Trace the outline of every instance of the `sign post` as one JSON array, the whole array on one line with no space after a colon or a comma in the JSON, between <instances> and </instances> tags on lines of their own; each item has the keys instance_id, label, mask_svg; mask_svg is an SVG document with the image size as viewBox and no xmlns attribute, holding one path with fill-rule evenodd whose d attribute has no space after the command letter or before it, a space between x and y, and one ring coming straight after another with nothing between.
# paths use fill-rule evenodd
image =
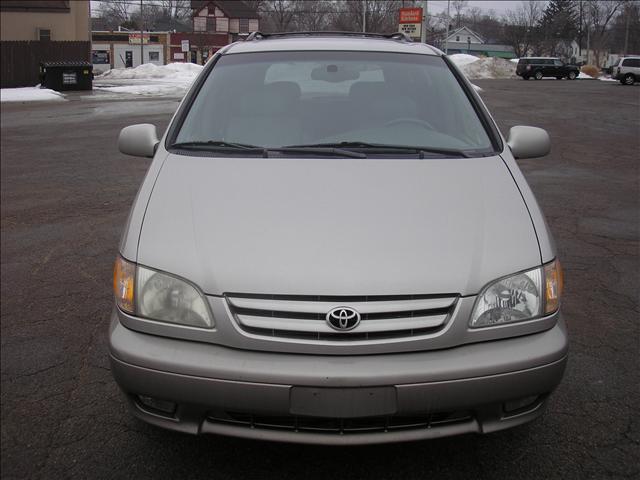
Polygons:
<instances>
[{"instance_id":1,"label":"sign post","mask_svg":"<svg viewBox=\"0 0 640 480\"><path fill-rule=\"evenodd\" d=\"M421 39L422 29L422 25L423 9L418 7L413 7L411 8L400 8L399 13L399 31L408 35L413 39Z\"/></svg>"},{"instance_id":2,"label":"sign post","mask_svg":"<svg viewBox=\"0 0 640 480\"><path fill-rule=\"evenodd\" d=\"M181 51L182 53L180 55L183 60L184 58L186 62L190 62L191 60L189 56L188 57L188 53L190 50L190 43L188 39L186 40L181 40Z\"/></svg>"}]
</instances>

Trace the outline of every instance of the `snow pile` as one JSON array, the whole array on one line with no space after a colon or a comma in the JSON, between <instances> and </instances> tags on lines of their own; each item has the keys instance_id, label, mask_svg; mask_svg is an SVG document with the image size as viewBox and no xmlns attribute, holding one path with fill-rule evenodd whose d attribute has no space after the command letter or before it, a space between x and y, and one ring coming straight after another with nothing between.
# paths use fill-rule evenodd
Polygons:
<instances>
[{"instance_id":1,"label":"snow pile","mask_svg":"<svg viewBox=\"0 0 640 480\"><path fill-rule=\"evenodd\" d=\"M518 63L520 59L518 58L512 58L514 59L510 59L509 61L517 64Z\"/></svg>"},{"instance_id":2,"label":"snow pile","mask_svg":"<svg viewBox=\"0 0 640 480\"><path fill-rule=\"evenodd\" d=\"M515 77L515 72L516 64L510 61L501 58L493 57L475 57L471 55L463 54L456 54L448 56L469 79L492 79L511 78Z\"/></svg>"},{"instance_id":3,"label":"snow pile","mask_svg":"<svg viewBox=\"0 0 640 480\"><path fill-rule=\"evenodd\" d=\"M596 77L593 77L583 72L580 72L577 78L580 79L593 79Z\"/></svg>"},{"instance_id":4,"label":"snow pile","mask_svg":"<svg viewBox=\"0 0 640 480\"><path fill-rule=\"evenodd\" d=\"M451 61L459 67L478 61L479 57L467 54L454 54L447 56Z\"/></svg>"},{"instance_id":5,"label":"snow pile","mask_svg":"<svg viewBox=\"0 0 640 480\"><path fill-rule=\"evenodd\" d=\"M37 86L36 87L8 88L0 89L0 103L11 102L23 102L46 101L65 101L64 95L53 90L47 89L42 89Z\"/></svg>"},{"instance_id":6,"label":"snow pile","mask_svg":"<svg viewBox=\"0 0 640 480\"><path fill-rule=\"evenodd\" d=\"M160 66L150 63L146 63L133 68L121 68L108 70L103 74L95 78L101 80L159 80L175 83L191 82L202 70L203 66L191 63L171 63L166 65Z\"/></svg>"},{"instance_id":7,"label":"snow pile","mask_svg":"<svg viewBox=\"0 0 640 480\"><path fill-rule=\"evenodd\" d=\"M464 65L460 68L467 77L471 79L498 79L511 78L515 77L515 73L516 65L513 63L501 58L493 57L485 57L479 59L475 62Z\"/></svg>"},{"instance_id":8,"label":"snow pile","mask_svg":"<svg viewBox=\"0 0 640 480\"><path fill-rule=\"evenodd\" d=\"M149 63L133 68L124 68L112 69L95 78L94 87L98 90L118 94L129 94L149 96L183 96L197 76L202 71L203 66L191 63L172 63L160 66Z\"/></svg>"},{"instance_id":9,"label":"snow pile","mask_svg":"<svg viewBox=\"0 0 640 480\"><path fill-rule=\"evenodd\" d=\"M189 85L172 84L138 84L136 85L108 86L96 86L95 88L100 91L112 94L125 94L147 96L160 96L179 97L185 94L187 89L189 88ZM104 97L105 100L113 97L113 95Z\"/></svg>"}]
</instances>

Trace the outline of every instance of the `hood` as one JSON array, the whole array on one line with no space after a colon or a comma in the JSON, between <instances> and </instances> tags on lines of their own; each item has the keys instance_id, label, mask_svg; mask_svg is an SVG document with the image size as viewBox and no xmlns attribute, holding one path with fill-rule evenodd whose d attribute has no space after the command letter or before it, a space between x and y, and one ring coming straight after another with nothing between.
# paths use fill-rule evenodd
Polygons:
<instances>
[{"instance_id":1,"label":"hood","mask_svg":"<svg viewBox=\"0 0 640 480\"><path fill-rule=\"evenodd\" d=\"M515 182L500 157L469 159L380 159L212 158L169 154L154 187L143 222L138 251L138 263L175 274L196 283L206 294L244 293L303 295L342 295L475 294L490 280L541 264L539 249L530 217Z\"/></svg>"}]
</instances>

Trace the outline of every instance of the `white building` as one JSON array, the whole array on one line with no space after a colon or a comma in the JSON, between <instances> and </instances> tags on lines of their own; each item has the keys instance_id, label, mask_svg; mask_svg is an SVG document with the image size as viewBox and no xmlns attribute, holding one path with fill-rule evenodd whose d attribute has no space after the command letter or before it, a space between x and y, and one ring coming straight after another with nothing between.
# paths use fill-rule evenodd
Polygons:
<instances>
[{"instance_id":1,"label":"white building","mask_svg":"<svg viewBox=\"0 0 640 480\"><path fill-rule=\"evenodd\" d=\"M467 27L462 27L452 31L445 40L440 48L450 54L461 53L465 53L478 56L497 57L508 59L516 57L512 46L494 43L488 43L478 34Z\"/></svg>"},{"instance_id":2,"label":"white building","mask_svg":"<svg viewBox=\"0 0 640 480\"><path fill-rule=\"evenodd\" d=\"M587 50L584 46L581 50L576 40L572 40L569 46L569 62L574 63L595 64L597 59L595 51L593 49ZM599 66L608 66L620 57L617 55L611 55L609 51L599 51Z\"/></svg>"}]
</instances>

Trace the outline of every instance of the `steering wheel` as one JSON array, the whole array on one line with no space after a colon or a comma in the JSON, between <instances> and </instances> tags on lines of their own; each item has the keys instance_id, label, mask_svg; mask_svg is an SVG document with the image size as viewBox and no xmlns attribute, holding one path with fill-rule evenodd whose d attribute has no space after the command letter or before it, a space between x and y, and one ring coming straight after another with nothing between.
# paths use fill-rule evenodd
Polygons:
<instances>
[{"instance_id":1,"label":"steering wheel","mask_svg":"<svg viewBox=\"0 0 640 480\"><path fill-rule=\"evenodd\" d=\"M398 118L388 122L383 126L387 127L396 125L401 124L409 123L418 125L426 128L431 130L435 130L431 124L426 121L420 119L407 117L401 117L403 118Z\"/></svg>"}]
</instances>

